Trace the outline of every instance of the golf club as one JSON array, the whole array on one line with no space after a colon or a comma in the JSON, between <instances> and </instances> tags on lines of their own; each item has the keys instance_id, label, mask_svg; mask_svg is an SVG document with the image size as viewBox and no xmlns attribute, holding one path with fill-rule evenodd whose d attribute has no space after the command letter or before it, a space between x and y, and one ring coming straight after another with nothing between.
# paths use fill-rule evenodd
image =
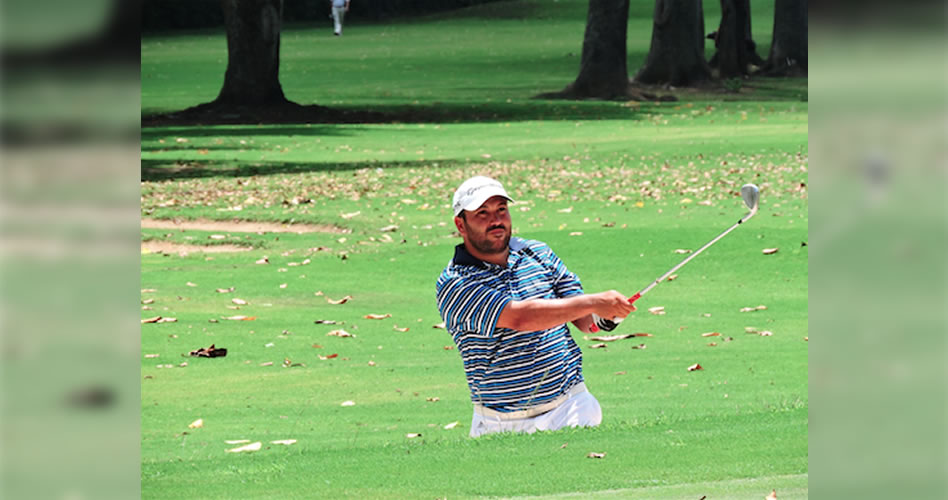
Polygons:
<instances>
[{"instance_id":1,"label":"golf club","mask_svg":"<svg viewBox=\"0 0 948 500\"><path fill-rule=\"evenodd\" d=\"M730 227L673 267L667 272L652 282L646 287L629 298L629 302L633 303L671 275L726 235L751 218L758 212L759 190L757 186L753 184L744 184L741 189L741 196L744 202L751 211ZM624 318L614 318L610 321L593 314L594 324L601 330L611 331Z\"/></svg>"}]
</instances>

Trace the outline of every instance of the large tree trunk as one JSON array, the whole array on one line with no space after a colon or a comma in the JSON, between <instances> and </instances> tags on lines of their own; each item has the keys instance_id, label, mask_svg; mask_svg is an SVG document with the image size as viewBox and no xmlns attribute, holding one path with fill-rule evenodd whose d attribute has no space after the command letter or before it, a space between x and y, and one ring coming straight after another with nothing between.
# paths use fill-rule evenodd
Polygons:
<instances>
[{"instance_id":1,"label":"large tree trunk","mask_svg":"<svg viewBox=\"0 0 948 500\"><path fill-rule=\"evenodd\" d=\"M573 83L568 86L565 92L570 93L577 97L590 97L607 99L627 96L629 84L627 65L627 33L629 6L629 0L590 0L582 52L579 75Z\"/></svg>"},{"instance_id":2,"label":"large tree trunk","mask_svg":"<svg viewBox=\"0 0 948 500\"><path fill-rule=\"evenodd\" d=\"M718 69L720 77L725 78L738 77L750 74L750 65L761 66L765 63L756 53L756 45L752 38L750 7L749 0L720 0L722 15L720 25L714 36L716 52L711 61L711 66Z\"/></svg>"},{"instance_id":3,"label":"large tree trunk","mask_svg":"<svg viewBox=\"0 0 948 500\"><path fill-rule=\"evenodd\" d=\"M808 60L808 11L807 0L776 0L772 43L767 65L767 73L776 76L806 76Z\"/></svg>"},{"instance_id":4,"label":"large tree trunk","mask_svg":"<svg viewBox=\"0 0 948 500\"><path fill-rule=\"evenodd\" d=\"M710 79L710 70L704 57L704 26L701 0L656 0L651 44L645 65L640 69L635 77L635 81L648 84L668 84L678 86L687 86Z\"/></svg>"},{"instance_id":5,"label":"large tree trunk","mask_svg":"<svg viewBox=\"0 0 948 500\"><path fill-rule=\"evenodd\" d=\"M283 0L221 0L225 21L228 50L228 62L223 86L215 104L229 105L258 106L272 104L282 104L287 102L278 77L280 39L283 5Z\"/></svg>"}]
</instances>

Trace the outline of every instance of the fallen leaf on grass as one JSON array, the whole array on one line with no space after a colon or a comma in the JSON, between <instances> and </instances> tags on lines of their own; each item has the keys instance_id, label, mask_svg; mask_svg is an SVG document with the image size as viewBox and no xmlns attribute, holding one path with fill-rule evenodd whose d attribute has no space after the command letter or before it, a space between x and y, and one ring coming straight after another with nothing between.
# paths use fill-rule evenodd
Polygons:
<instances>
[{"instance_id":1,"label":"fallen leaf on grass","mask_svg":"<svg viewBox=\"0 0 948 500\"><path fill-rule=\"evenodd\" d=\"M188 425L188 428L193 429L199 428L203 427L204 424L203 419L199 418Z\"/></svg>"},{"instance_id":2,"label":"fallen leaf on grass","mask_svg":"<svg viewBox=\"0 0 948 500\"><path fill-rule=\"evenodd\" d=\"M436 324L431 328L436 329L446 329L446 326L444 322Z\"/></svg>"},{"instance_id":3,"label":"fallen leaf on grass","mask_svg":"<svg viewBox=\"0 0 948 500\"><path fill-rule=\"evenodd\" d=\"M235 287L232 287L228 288L217 288L216 291L218 293L229 293L234 291L235 289Z\"/></svg>"},{"instance_id":4,"label":"fallen leaf on grass","mask_svg":"<svg viewBox=\"0 0 948 500\"><path fill-rule=\"evenodd\" d=\"M419 437L423 434L420 433L407 433L405 437L409 439L411 439Z\"/></svg>"},{"instance_id":5,"label":"fallen leaf on grass","mask_svg":"<svg viewBox=\"0 0 948 500\"><path fill-rule=\"evenodd\" d=\"M140 301L142 302L141 303L141 304L146 305L153 304L155 301L155 299L151 298Z\"/></svg>"},{"instance_id":6,"label":"fallen leaf on grass","mask_svg":"<svg viewBox=\"0 0 948 500\"><path fill-rule=\"evenodd\" d=\"M372 367L376 366L376 363L375 362L370 360L368 363L368 366L372 366Z\"/></svg>"},{"instance_id":7,"label":"fallen leaf on grass","mask_svg":"<svg viewBox=\"0 0 948 500\"><path fill-rule=\"evenodd\" d=\"M328 333L327 332L327 336L335 336L343 338L352 337L354 337L354 335L344 330L340 329L336 330L333 330Z\"/></svg>"},{"instance_id":8,"label":"fallen leaf on grass","mask_svg":"<svg viewBox=\"0 0 948 500\"><path fill-rule=\"evenodd\" d=\"M366 319L379 320L389 318L393 316L390 314L368 314L363 317Z\"/></svg>"},{"instance_id":9,"label":"fallen leaf on grass","mask_svg":"<svg viewBox=\"0 0 948 500\"><path fill-rule=\"evenodd\" d=\"M761 336L772 336L773 334L773 332L767 331L763 331L759 332L760 337Z\"/></svg>"},{"instance_id":10,"label":"fallen leaf on grass","mask_svg":"<svg viewBox=\"0 0 948 500\"><path fill-rule=\"evenodd\" d=\"M580 236L584 233L576 231L578 232L573 232L569 233L569 236Z\"/></svg>"},{"instance_id":11,"label":"fallen leaf on grass","mask_svg":"<svg viewBox=\"0 0 948 500\"><path fill-rule=\"evenodd\" d=\"M445 350L453 350L455 347L452 345L447 345L442 348Z\"/></svg>"},{"instance_id":12,"label":"fallen leaf on grass","mask_svg":"<svg viewBox=\"0 0 948 500\"><path fill-rule=\"evenodd\" d=\"M216 357L222 357L226 356L227 352L227 348L216 348L214 344L213 344L206 348L202 348L195 350L189 352L189 356L196 357L207 357L211 358Z\"/></svg>"},{"instance_id":13,"label":"fallen leaf on grass","mask_svg":"<svg viewBox=\"0 0 948 500\"><path fill-rule=\"evenodd\" d=\"M667 281L672 281L676 279L677 279L678 275L676 274L672 274L674 275L670 275L667 279Z\"/></svg>"},{"instance_id":14,"label":"fallen leaf on grass","mask_svg":"<svg viewBox=\"0 0 948 500\"><path fill-rule=\"evenodd\" d=\"M447 424L443 427L445 430L449 430L455 428L459 423L458 421L454 421L454 422Z\"/></svg>"},{"instance_id":15,"label":"fallen leaf on grass","mask_svg":"<svg viewBox=\"0 0 948 500\"><path fill-rule=\"evenodd\" d=\"M323 348L323 346L318 344L313 343L311 347L314 348L319 348L319 349Z\"/></svg>"},{"instance_id":16,"label":"fallen leaf on grass","mask_svg":"<svg viewBox=\"0 0 948 500\"><path fill-rule=\"evenodd\" d=\"M159 357L159 354L145 354L144 358L155 358Z\"/></svg>"},{"instance_id":17,"label":"fallen leaf on grass","mask_svg":"<svg viewBox=\"0 0 948 500\"><path fill-rule=\"evenodd\" d=\"M603 343L597 343L599 344L594 344L589 346L589 348L594 349L602 348L606 348L607 346L607 344Z\"/></svg>"},{"instance_id":18,"label":"fallen leaf on grass","mask_svg":"<svg viewBox=\"0 0 948 500\"><path fill-rule=\"evenodd\" d=\"M590 338L591 340L603 342L609 342L622 339L631 338L635 336L634 334L619 334L617 335L613 335L595 336Z\"/></svg>"},{"instance_id":19,"label":"fallen leaf on grass","mask_svg":"<svg viewBox=\"0 0 948 500\"><path fill-rule=\"evenodd\" d=\"M338 305L344 304L353 298L347 294L346 296L338 300L334 300L327 297L327 301L329 304Z\"/></svg>"},{"instance_id":20,"label":"fallen leaf on grass","mask_svg":"<svg viewBox=\"0 0 948 500\"><path fill-rule=\"evenodd\" d=\"M157 292L157 289L149 288L145 288L147 289L141 289L141 293L152 293Z\"/></svg>"},{"instance_id":21,"label":"fallen leaf on grass","mask_svg":"<svg viewBox=\"0 0 948 500\"><path fill-rule=\"evenodd\" d=\"M740 309L740 312L752 312L761 310L765 310L768 308L764 305L758 305L760 306L752 307L745 307Z\"/></svg>"},{"instance_id":22,"label":"fallen leaf on grass","mask_svg":"<svg viewBox=\"0 0 948 500\"><path fill-rule=\"evenodd\" d=\"M281 289L283 289L287 288L288 284L287 283L283 283L279 285L280 290Z\"/></svg>"},{"instance_id":23,"label":"fallen leaf on grass","mask_svg":"<svg viewBox=\"0 0 948 500\"><path fill-rule=\"evenodd\" d=\"M262 363L258 366L272 366L273 364L273 362L265 362L263 363Z\"/></svg>"},{"instance_id":24,"label":"fallen leaf on grass","mask_svg":"<svg viewBox=\"0 0 948 500\"><path fill-rule=\"evenodd\" d=\"M356 404L354 401L348 400L341 403L341 406L346 407L354 406Z\"/></svg>"},{"instance_id":25,"label":"fallen leaf on grass","mask_svg":"<svg viewBox=\"0 0 948 500\"><path fill-rule=\"evenodd\" d=\"M339 323L341 323L334 320L315 320L314 323L317 324L327 324L331 325Z\"/></svg>"},{"instance_id":26,"label":"fallen leaf on grass","mask_svg":"<svg viewBox=\"0 0 948 500\"><path fill-rule=\"evenodd\" d=\"M248 439L242 439L238 440L226 440L225 443L228 444L234 445L235 444L241 444L248 443L251 441Z\"/></svg>"},{"instance_id":27,"label":"fallen leaf on grass","mask_svg":"<svg viewBox=\"0 0 948 500\"><path fill-rule=\"evenodd\" d=\"M702 333L701 336L704 337L720 336L721 334L718 332L708 332L706 333Z\"/></svg>"},{"instance_id":28,"label":"fallen leaf on grass","mask_svg":"<svg viewBox=\"0 0 948 500\"><path fill-rule=\"evenodd\" d=\"M648 311L652 314L659 315L663 315L665 314L665 310L664 306L657 306L655 307L649 308Z\"/></svg>"},{"instance_id":29,"label":"fallen leaf on grass","mask_svg":"<svg viewBox=\"0 0 948 500\"><path fill-rule=\"evenodd\" d=\"M591 452L585 457L590 458L600 459L605 458L606 454L605 452L601 453L595 452Z\"/></svg>"},{"instance_id":30,"label":"fallen leaf on grass","mask_svg":"<svg viewBox=\"0 0 948 500\"><path fill-rule=\"evenodd\" d=\"M250 452L255 451L259 451L262 447L262 442L256 442L243 446L226 450L226 452L231 453Z\"/></svg>"},{"instance_id":31,"label":"fallen leaf on grass","mask_svg":"<svg viewBox=\"0 0 948 500\"><path fill-rule=\"evenodd\" d=\"M143 319L141 320L141 324L152 323L157 323L163 317L159 316Z\"/></svg>"},{"instance_id":32,"label":"fallen leaf on grass","mask_svg":"<svg viewBox=\"0 0 948 500\"><path fill-rule=\"evenodd\" d=\"M692 250L686 249L676 249L674 252L678 254L687 254L692 252Z\"/></svg>"},{"instance_id":33,"label":"fallen leaf on grass","mask_svg":"<svg viewBox=\"0 0 948 500\"><path fill-rule=\"evenodd\" d=\"M318 356L320 360L324 360L333 359L337 357L338 357L338 353L334 353L327 356L322 356L320 355Z\"/></svg>"},{"instance_id":34,"label":"fallen leaf on grass","mask_svg":"<svg viewBox=\"0 0 948 500\"><path fill-rule=\"evenodd\" d=\"M646 344L643 343L636 346L632 346L632 349L644 349L646 348Z\"/></svg>"},{"instance_id":35,"label":"fallen leaf on grass","mask_svg":"<svg viewBox=\"0 0 948 500\"><path fill-rule=\"evenodd\" d=\"M714 347L717 346L717 343L713 342L706 344L710 347Z\"/></svg>"},{"instance_id":36,"label":"fallen leaf on grass","mask_svg":"<svg viewBox=\"0 0 948 500\"><path fill-rule=\"evenodd\" d=\"M615 375L623 375L627 374L627 371L618 371L620 372L615 372L614 376Z\"/></svg>"},{"instance_id":37,"label":"fallen leaf on grass","mask_svg":"<svg viewBox=\"0 0 948 500\"><path fill-rule=\"evenodd\" d=\"M389 225L379 229L380 232L394 232L398 230L398 226L396 225Z\"/></svg>"},{"instance_id":38,"label":"fallen leaf on grass","mask_svg":"<svg viewBox=\"0 0 948 500\"><path fill-rule=\"evenodd\" d=\"M767 248L762 250L763 255L771 255L777 253L779 249L777 248Z\"/></svg>"},{"instance_id":39,"label":"fallen leaf on grass","mask_svg":"<svg viewBox=\"0 0 948 500\"><path fill-rule=\"evenodd\" d=\"M256 319L256 317L254 316L249 316L238 315L234 316L226 317L221 318L227 320L242 321L251 321Z\"/></svg>"},{"instance_id":40,"label":"fallen leaf on grass","mask_svg":"<svg viewBox=\"0 0 948 500\"><path fill-rule=\"evenodd\" d=\"M697 363L687 367L687 371L691 372L692 371L702 370L704 368L699 364Z\"/></svg>"},{"instance_id":41,"label":"fallen leaf on grass","mask_svg":"<svg viewBox=\"0 0 948 500\"><path fill-rule=\"evenodd\" d=\"M198 285L192 282L187 282L186 285L190 287L197 287Z\"/></svg>"},{"instance_id":42,"label":"fallen leaf on grass","mask_svg":"<svg viewBox=\"0 0 948 500\"><path fill-rule=\"evenodd\" d=\"M440 398L438 397L430 397L426 398L426 401L431 402L436 402L440 401Z\"/></svg>"},{"instance_id":43,"label":"fallen leaf on grass","mask_svg":"<svg viewBox=\"0 0 948 500\"><path fill-rule=\"evenodd\" d=\"M272 444L283 445L291 445L297 443L297 439L286 439L282 440L279 440L271 441Z\"/></svg>"},{"instance_id":44,"label":"fallen leaf on grass","mask_svg":"<svg viewBox=\"0 0 948 500\"><path fill-rule=\"evenodd\" d=\"M269 261L268 257L265 256L260 259L254 262L257 264L268 264L269 262Z\"/></svg>"},{"instance_id":45,"label":"fallen leaf on grass","mask_svg":"<svg viewBox=\"0 0 948 500\"><path fill-rule=\"evenodd\" d=\"M764 499L767 500L777 500L777 496L775 490L771 490L773 491Z\"/></svg>"},{"instance_id":46,"label":"fallen leaf on grass","mask_svg":"<svg viewBox=\"0 0 948 500\"><path fill-rule=\"evenodd\" d=\"M405 332L409 331L409 328L407 327L401 327L401 328L396 325L394 325L393 328L393 330L401 332Z\"/></svg>"},{"instance_id":47,"label":"fallen leaf on grass","mask_svg":"<svg viewBox=\"0 0 948 500\"><path fill-rule=\"evenodd\" d=\"M234 304L241 305L247 305L248 303L247 301L239 298L235 298L231 300Z\"/></svg>"}]
</instances>

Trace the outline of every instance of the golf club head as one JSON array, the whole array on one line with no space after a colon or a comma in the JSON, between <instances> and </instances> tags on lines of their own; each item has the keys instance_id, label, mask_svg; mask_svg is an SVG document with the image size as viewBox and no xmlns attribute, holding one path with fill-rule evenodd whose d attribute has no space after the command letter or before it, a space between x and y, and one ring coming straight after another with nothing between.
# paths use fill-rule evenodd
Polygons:
<instances>
[{"instance_id":1,"label":"golf club head","mask_svg":"<svg viewBox=\"0 0 948 500\"><path fill-rule=\"evenodd\" d=\"M746 205L753 212L757 211L759 199L759 190L756 185L748 183L742 186L741 191L741 195Z\"/></svg>"}]
</instances>

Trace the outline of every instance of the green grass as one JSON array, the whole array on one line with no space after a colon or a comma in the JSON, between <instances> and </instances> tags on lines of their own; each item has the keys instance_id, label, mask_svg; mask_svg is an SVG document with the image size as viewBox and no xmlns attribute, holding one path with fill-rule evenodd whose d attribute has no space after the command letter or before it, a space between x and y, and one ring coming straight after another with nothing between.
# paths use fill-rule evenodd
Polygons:
<instances>
[{"instance_id":1,"label":"green grass","mask_svg":"<svg viewBox=\"0 0 948 500\"><path fill-rule=\"evenodd\" d=\"M168 316L178 322L142 325L142 498L462 498L495 497L590 498L761 498L775 488L782 499L808 495L807 262L807 124L806 81L749 81L740 95L683 92L674 103L550 102L529 99L533 94L562 88L574 77L581 41L586 1L506 2L448 15L369 26L351 25L340 40L307 26L284 30L282 81L289 97L300 102L388 110L421 107L443 113L444 122L361 125L266 125L146 128L142 130L142 217L320 223L349 228L348 234L142 229L142 239L194 244L240 243L254 248L246 253L142 254L142 299L154 298L141 317ZM448 204L454 187L474 172L497 176L519 202L512 207L516 234L548 242L591 292L614 288L632 294L683 258L675 249L696 249L745 213L736 191L744 181L761 186L761 213L639 301L640 308L617 332L650 332L654 337L619 341L599 350L580 334L586 382L604 407L601 428L469 439L470 403L461 363L437 313L433 283L457 244ZM216 32L142 39L142 113L180 109L215 97L223 72L223 37ZM181 357L210 343L229 349L226 358ZM239 438L263 442L264 449L251 453L225 453ZM630 59L647 51L648 33L630 33ZM650 7L636 5L630 26L649 26ZM770 27L762 12L755 12L755 30ZM746 334L746 326L773 332L772 337ZM339 327L356 337L326 336ZM255 316L253 321L226 321L232 315ZM383 321L363 318L371 313L393 315ZM761 305L768 309L742 314L740 308ZM647 308L662 305L666 315L648 314ZM298 439L288 447L269 443L279 439ZM326 302L347 295L353 298L344 305ZM585 458L589 452L606 452L605 459ZM774 247L780 252L766 257L760 249ZM770 35L754 32L762 46ZM187 428L200 417L204 427ZM705 370L686 372L696 362Z\"/></svg>"}]
</instances>

